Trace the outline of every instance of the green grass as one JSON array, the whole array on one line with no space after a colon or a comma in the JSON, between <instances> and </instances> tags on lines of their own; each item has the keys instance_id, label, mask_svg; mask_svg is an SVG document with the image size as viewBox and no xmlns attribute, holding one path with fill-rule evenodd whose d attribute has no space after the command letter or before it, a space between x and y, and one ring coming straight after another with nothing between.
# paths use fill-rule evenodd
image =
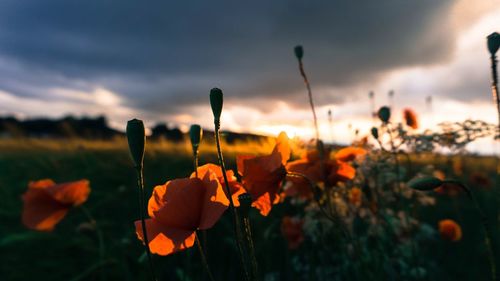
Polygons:
<instances>
[{"instance_id":1,"label":"green grass","mask_svg":"<svg viewBox=\"0 0 500 281\"><path fill-rule=\"evenodd\" d=\"M71 145L34 143L0 144L0 280L56 280L148 280L148 269L142 245L135 237L133 222L138 219L138 191L135 185L135 175L125 144L120 141L114 144L89 144ZM417 217L434 228L440 218L453 218L460 222L464 231L464 239L458 243L442 242L437 235L433 241L420 245L419 259L432 261L433 266L431 276L440 280L488 280L488 270L480 225L470 202L463 196L454 199L439 195L437 206L416 208ZM105 255L103 261L99 257L99 245L96 232L91 230L82 230L81 224L89 221L80 209L72 209L64 220L50 233L40 233L28 230L21 224L20 216L22 207L21 194L26 192L28 181L49 178L59 182L71 181L84 178L90 180L92 191L88 201L85 205L93 215L104 236ZM295 274L297 260L317 266L332 263L341 263L343 258L336 255L335 242L315 243L306 240L299 252L288 250L280 232L281 216L297 213L297 209L288 202L275 206L269 217L265 218L252 209L251 218L260 272L267 273L269 280L304 280ZM191 158L185 145L175 146L164 145L152 146L145 159L145 185L149 194L153 187L170 179L189 176L192 170ZM207 232L209 264L217 280L242 280L236 249L233 242L231 218L227 212L216 226ZM154 257L157 272L161 280L206 280L196 247L168 257ZM494 158L466 157L467 173L478 170L485 172L492 178L494 174ZM473 186L490 218L496 213L495 199L491 190ZM448 161L459 161L455 158L439 161L431 157L414 159L416 169L420 169L431 161L436 161L444 170L451 169ZM206 154L202 147L200 164L217 161L214 150ZM227 166L234 168L234 153L241 153L245 148L226 152ZM323 251L330 248L331 252L325 256Z\"/></svg>"}]
</instances>

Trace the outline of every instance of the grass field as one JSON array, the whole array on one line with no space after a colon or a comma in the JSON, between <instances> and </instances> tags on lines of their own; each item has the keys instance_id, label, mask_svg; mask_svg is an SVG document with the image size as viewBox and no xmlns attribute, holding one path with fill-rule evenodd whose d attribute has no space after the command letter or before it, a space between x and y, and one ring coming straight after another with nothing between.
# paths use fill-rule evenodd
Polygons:
<instances>
[{"instance_id":1,"label":"grass field","mask_svg":"<svg viewBox=\"0 0 500 281\"><path fill-rule=\"evenodd\" d=\"M2 280L149 280L143 247L136 238L133 222L139 218L138 190L135 185L135 176L124 140L107 142L23 140L25 141L0 141L0 275ZM425 278L417 276L414 280L489 280L489 268L480 223L474 208L463 194L453 197L432 194L438 202L432 206L411 205L413 217L419 221L420 230L412 234L418 246L411 254L402 247L384 266L394 266L393 258L401 258L400 267L409 267L408 272L425 269ZM338 244L329 240L335 236L325 235L322 241L315 241L307 236L299 249L290 250L280 230L281 218L285 215L299 215L302 204L287 200L275 206L268 217L261 217L256 210L250 212L259 270L264 280L324 280L317 271L348 262L354 264L354 272L342 273L356 280L382 276L400 280L398 267L383 269L384 274L374 271L375 265L365 265L377 259L381 251L374 248L363 248L363 255L357 257L359 262L341 259L352 259L337 251ZM85 178L90 181L92 191L85 206L96 221L95 226L80 208L74 208L53 232L43 233L25 229L20 220L22 207L21 194L26 192L28 181L49 178L62 182ZM454 157L428 155L412 157L415 170L425 169L430 163L448 173L461 166L462 179L470 184L489 218L495 222L496 200L493 189L496 159L484 157ZM188 176L193 168L188 144L159 143L150 145L145 160L145 184L149 194L154 186L175 178ZM206 232L207 254L210 266L217 280L239 280L241 272L236 249L232 239L231 217L226 213L216 226ZM194 247L185 251L165 257L155 256L156 269L161 280L206 280L198 253ZM441 240L436 230L438 220L451 217L460 223L464 237L457 243ZM240 145L232 147L225 145L228 167L235 168L234 156L245 152L260 153L269 152L273 143ZM362 243L369 245L368 237L388 241L395 238L366 236L366 227L353 225L352 235ZM214 151L202 147L200 163L217 162ZM488 182L476 182L468 176L479 172L487 176ZM399 233L397 240L404 246L408 237L405 233ZM312 270L303 266L314 266L317 270ZM378 247L388 247L382 242ZM417 255L409 258L404 255Z\"/></svg>"}]
</instances>

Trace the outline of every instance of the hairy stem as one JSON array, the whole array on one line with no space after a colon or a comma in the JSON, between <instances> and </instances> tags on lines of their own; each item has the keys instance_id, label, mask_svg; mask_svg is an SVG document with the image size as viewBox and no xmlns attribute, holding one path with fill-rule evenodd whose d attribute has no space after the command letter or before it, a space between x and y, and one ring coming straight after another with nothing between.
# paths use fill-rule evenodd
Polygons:
<instances>
[{"instance_id":1,"label":"hairy stem","mask_svg":"<svg viewBox=\"0 0 500 281\"><path fill-rule=\"evenodd\" d=\"M104 263L105 251L104 244L104 240L102 231L94 218L90 212L86 207L82 205L80 207L82 211L89 221L95 228L98 240L99 256L100 263ZM104 272L101 268L101 280L104 280Z\"/></svg>"},{"instance_id":2,"label":"hairy stem","mask_svg":"<svg viewBox=\"0 0 500 281\"><path fill-rule=\"evenodd\" d=\"M221 167L228 199L229 201L230 209L232 210L234 229L237 247L239 251L242 267L244 271L246 280L250 281L250 276L246 265L246 261L243 249L243 244L240 224L239 221L239 217L232 198L228 179L226 174L226 170L220 144L220 136L219 132L220 128L220 120L214 120L215 130L215 137L219 163Z\"/></svg>"},{"instance_id":3,"label":"hairy stem","mask_svg":"<svg viewBox=\"0 0 500 281\"><path fill-rule=\"evenodd\" d=\"M199 251L203 266L209 278L209 280L214 281L215 281L215 279L212 274L206 258L205 254L198 235L198 231L196 231L195 234L195 238L198 250Z\"/></svg>"},{"instance_id":4,"label":"hairy stem","mask_svg":"<svg viewBox=\"0 0 500 281\"><path fill-rule=\"evenodd\" d=\"M145 208L146 208L145 197L145 192L143 176L143 170L142 166L136 167L137 177L137 185L139 189L140 198L140 209L141 225L143 233L144 242L145 248L147 254L152 280L156 281L157 280L152 259L151 251L150 250L145 219L146 215Z\"/></svg>"}]
</instances>

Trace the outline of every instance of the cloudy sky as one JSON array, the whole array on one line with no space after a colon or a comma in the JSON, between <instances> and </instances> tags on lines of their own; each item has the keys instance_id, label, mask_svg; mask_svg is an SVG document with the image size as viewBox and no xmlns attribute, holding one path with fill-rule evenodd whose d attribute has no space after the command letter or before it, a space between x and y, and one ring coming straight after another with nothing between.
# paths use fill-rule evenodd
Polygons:
<instances>
[{"instance_id":1,"label":"cloudy sky","mask_svg":"<svg viewBox=\"0 0 500 281\"><path fill-rule=\"evenodd\" d=\"M458 0L314 1L286 0L264 1L148 1L98 0L76 1L61 0L35 1L1 0L0 5L0 114L12 114L22 117L106 114L114 127L124 128L126 120L136 117L146 120L150 126L159 121L185 128L195 122L207 127L212 125L208 94L211 87L220 87L225 93L224 129L274 134L283 129L293 136L312 137L312 122L305 91L293 53L293 46L303 44L305 51L304 63L312 84L324 138L347 142L352 136L347 125L365 130L371 126L368 92L374 90L377 106L388 103L387 92L394 89L396 110L409 106L421 112L423 127L431 127L440 121L473 118L496 123L496 111L491 101L489 63L485 36L500 29L500 7L497 1L488 0L472 1ZM332 108L335 122L333 135L327 122L327 110ZM426 96L433 96L432 110L425 105Z\"/></svg>"}]
</instances>

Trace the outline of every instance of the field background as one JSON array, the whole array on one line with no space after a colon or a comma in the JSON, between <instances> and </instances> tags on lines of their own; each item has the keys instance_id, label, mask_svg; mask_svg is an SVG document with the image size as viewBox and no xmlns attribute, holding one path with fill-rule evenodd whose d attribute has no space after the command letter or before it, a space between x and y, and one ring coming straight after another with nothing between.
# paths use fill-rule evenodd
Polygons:
<instances>
[{"instance_id":1,"label":"field background","mask_svg":"<svg viewBox=\"0 0 500 281\"><path fill-rule=\"evenodd\" d=\"M135 237L133 221L138 219L138 191L135 185L135 175L124 138L111 141L51 140L1 140L0 146L0 280L148 280L148 272L142 246ZM418 209L418 218L435 228L439 219L452 218L460 222L464 233L463 239L458 243L442 242L436 232L434 242L421 247L422 258L429 258L436 261L430 280L488 280L489 269L482 240L483 236L475 211L465 196L453 197L437 196L437 205ZM52 233L40 233L28 230L21 223L20 216L22 207L21 194L26 191L28 181L52 177L57 183L85 178L90 181L92 190L88 201L85 205L93 215L103 235L104 245L104 256L99 258L98 234L84 223L89 221L81 210L74 208ZM295 280L293 261L296 252L288 250L280 231L281 216L295 212L289 202L274 207L269 217L264 218L252 209L251 218L260 272L265 273L266 280ZM496 162L494 157L427 155L411 155L417 168L423 168L431 163L445 171L452 171L461 165L463 180L471 185L490 219L495 220L496 208L493 190ZM173 178L189 176L192 170L192 162L189 143L179 143L159 142L148 145L145 161L145 185L149 194L154 186ZM217 280L237 280L239 272L237 252L233 245L230 218L226 215L207 234L209 262ZM171 256L154 258L157 270L163 280L205 280L196 247ZM269 153L274 143L269 143L224 144L226 161L229 168L234 168L235 154L254 154ZM315 256L315 247L324 247L307 241L303 245L309 262L321 264L326 257ZM200 164L217 161L215 151L211 145L202 145ZM466 176L477 172L487 175L491 182L483 186L476 185Z\"/></svg>"}]
</instances>

